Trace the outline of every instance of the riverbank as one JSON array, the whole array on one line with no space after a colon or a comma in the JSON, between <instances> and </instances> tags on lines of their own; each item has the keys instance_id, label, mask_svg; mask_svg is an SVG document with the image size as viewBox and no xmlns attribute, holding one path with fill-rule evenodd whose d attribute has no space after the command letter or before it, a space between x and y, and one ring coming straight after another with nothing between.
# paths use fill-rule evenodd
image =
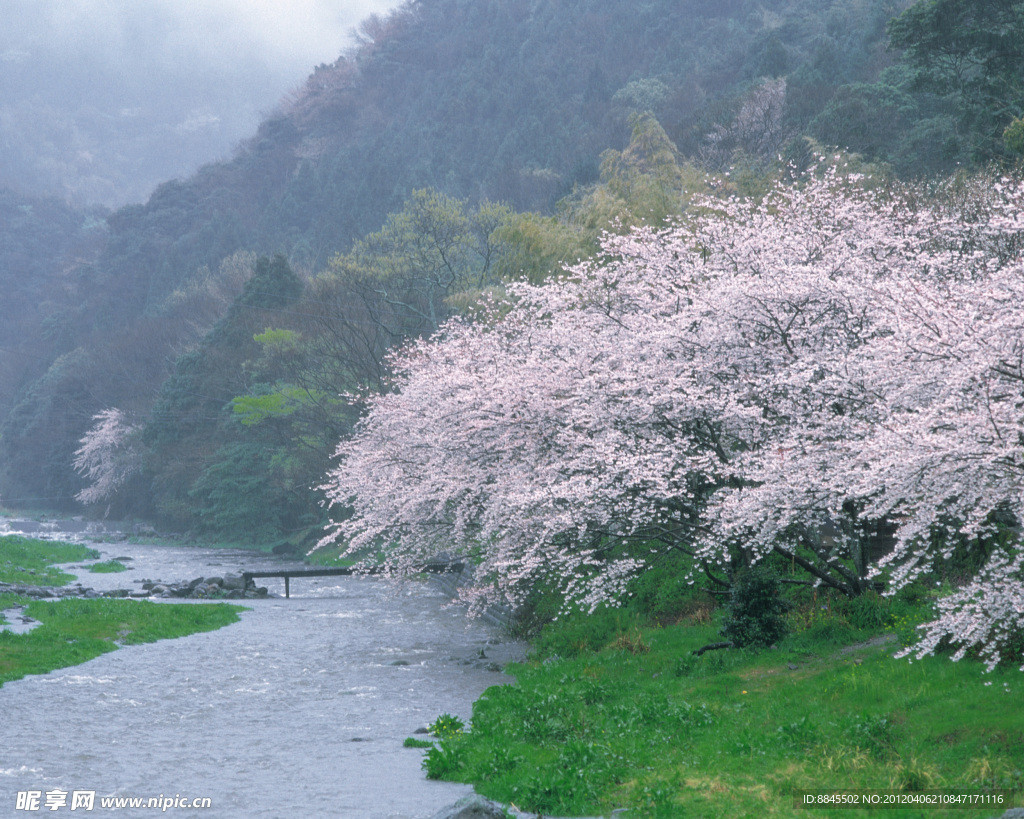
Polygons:
<instances>
[{"instance_id":1,"label":"riverbank","mask_svg":"<svg viewBox=\"0 0 1024 819\"><path fill-rule=\"evenodd\" d=\"M796 794L840 790L874 791L898 797L936 791L976 796L978 807L872 809L873 817L1001 816L1011 793L1024 805L1024 679L1015 667L984 674L982 664L966 659L954 664L945 656L912 660L892 656L913 638L914 626L927 616L927 599L891 601L875 598L853 605L821 596L789 613L790 634L768 648L697 650L721 640L722 611L709 599L690 598L667 623L657 624L636 608L563 619L540 632L530 661L512 668L517 684L490 689L476 702L466 731L449 736L424 754L428 776L469 783L488 798L547 815L609 815L624 810L629 817L789 817L797 813ZM846 817L848 810L815 806L813 816Z\"/></svg>"},{"instance_id":2,"label":"riverbank","mask_svg":"<svg viewBox=\"0 0 1024 819\"><path fill-rule=\"evenodd\" d=\"M1 536L0 541L0 611L18 617L20 629L6 628L0 620L0 685L30 674L39 674L79 664L124 645L140 644L217 629L238 621L240 607L223 604L204 606L178 605L155 605L147 602L121 599L103 599L100 593L80 586L68 587L74 576L56 568L54 564L99 559L100 552L80 545L38 540L19 536ZM127 592L110 597L128 597Z\"/></svg>"},{"instance_id":3,"label":"riverbank","mask_svg":"<svg viewBox=\"0 0 1024 819\"><path fill-rule=\"evenodd\" d=\"M66 599L56 602L29 601L25 606L23 598L0 597L0 609L11 609L22 604L24 616L38 622L39 626L24 633L0 630L0 685L30 674L42 674L80 664L123 646L143 644L218 629L236 622L241 607L222 603L206 605L159 605L149 602L118 599Z\"/></svg>"}]
</instances>

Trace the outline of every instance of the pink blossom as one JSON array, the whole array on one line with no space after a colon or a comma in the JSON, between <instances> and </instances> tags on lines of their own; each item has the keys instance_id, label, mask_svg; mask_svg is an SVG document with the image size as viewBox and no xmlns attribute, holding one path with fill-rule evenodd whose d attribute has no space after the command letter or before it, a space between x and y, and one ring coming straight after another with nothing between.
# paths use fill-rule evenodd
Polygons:
<instances>
[{"instance_id":1,"label":"pink blossom","mask_svg":"<svg viewBox=\"0 0 1024 819\"><path fill-rule=\"evenodd\" d=\"M123 411L111 407L94 416L95 425L81 438L81 446L75 453L73 464L76 470L92 483L75 496L81 503L93 503L110 499L127 478L139 468L140 461L135 439L140 427L127 423Z\"/></svg>"},{"instance_id":2,"label":"pink blossom","mask_svg":"<svg viewBox=\"0 0 1024 819\"><path fill-rule=\"evenodd\" d=\"M466 592L478 605L499 598L520 604L537 582L555 583L586 609L616 599L631 576L669 549L684 549L708 566L725 565L740 549L754 561L775 550L796 557L795 545L855 504L862 518L898 523L896 546L869 573L854 567L856 542L841 536L815 547L805 567L821 580L855 594L885 570L895 591L921 574L937 556L929 534L938 523L954 522L971 539L986 533L996 510L1024 519L1024 186L1017 180L967 184L926 199L912 191L872 191L861 178L831 169L776 188L762 201L705 199L675 226L606 236L598 259L568 268L551 284L508 286L508 300L474 323L452 320L434 339L418 341L393 358L396 392L375 397L353 440L343 442L325 488L338 517L327 539L343 538L354 551L383 547L389 568L403 574L441 551L464 553L477 563L477 586ZM1020 622L1020 553L1015 543L995 555L972 586L947 600L919 650L933 650L944 633L992 658Z\"/></svg>"}]
</instances>

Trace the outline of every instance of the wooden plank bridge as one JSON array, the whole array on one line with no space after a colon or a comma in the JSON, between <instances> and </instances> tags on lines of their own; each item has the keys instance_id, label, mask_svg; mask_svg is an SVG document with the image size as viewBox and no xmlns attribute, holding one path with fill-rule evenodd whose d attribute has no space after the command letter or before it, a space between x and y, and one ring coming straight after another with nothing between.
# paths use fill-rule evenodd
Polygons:
<instances>
[{"instance_id":1,"label":"wooden plank bridge","mask_svg":"<svg viewBox=\"0 0 1024 819\"><path fill-rule=\"evenodd\" d=\"M346 575L374 575L383 573L383 569L378 567L372 567L361 569L347 567L277 570L242 572L242 578L247 589L251 580L257 578L284 577L286 598L290 597L290 578L333 576ZM442 562L423 563L416 571L439 574L446 573L461 573L464 568L465 564L461 562Z\"/></svg>"}]
</instances>

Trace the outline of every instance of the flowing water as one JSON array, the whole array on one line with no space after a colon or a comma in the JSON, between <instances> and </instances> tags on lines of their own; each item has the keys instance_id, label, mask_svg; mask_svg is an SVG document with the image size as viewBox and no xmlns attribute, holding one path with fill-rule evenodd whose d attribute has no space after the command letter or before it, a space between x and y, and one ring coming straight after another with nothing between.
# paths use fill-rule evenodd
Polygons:
<instances>
[{"instance_id":1,"label":"flowing water","mask_svg":"<svg viewBox=\"0 0 1024 819\"><path fill-rule=\"evenodd\" d=\"M521 645L501 642L495 629L445 605L446 597L426 583L398 590L376 579L328 577L292 579L290 599L245 600L240 622L216 631L146 645L125 647L81 665L8 683L0 689L0 816L34 815L15 809L18 791L41 791L41 815L71 814L70 803L53 812L45 809L46 794L56 791L95 791L95 816L102 796L210 798L211 810L173 808L162 812L176 817L339 817L343 819L426 818L472 791L468 786L427 781L421 769L422 750L402 748L402 741L443 712L469 718L472 703L486 687L510 681L488 666L519 657ZM172 582L250 569L288 566L253 553L165 546L101 545L103 559L131 555L132 571L113 575L76 571L83 585L98 588L136 588L142 578ZM162 810L125 809L116 815L152 815ZM270 591L283 595L283 581L266 579Z\"/></svg>"}]
</instances>

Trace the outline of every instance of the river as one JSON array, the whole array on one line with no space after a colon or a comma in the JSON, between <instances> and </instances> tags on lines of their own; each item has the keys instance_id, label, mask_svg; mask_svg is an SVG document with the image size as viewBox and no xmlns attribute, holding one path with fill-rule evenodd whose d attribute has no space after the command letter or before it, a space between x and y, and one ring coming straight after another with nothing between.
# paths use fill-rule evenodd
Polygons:
<instances>
[{"instance_id":1,"label":"river","mask_svg":"<svg viewBox=\"0 0 1024 819\"><path fill-rule=\"evenodd\" d=\"M472 703L486 687L511 680L492 666L521 656L522 646L502 641L495 628L467 617L430 584L413 584L399 591L375 578L328 577L293 579L290 599L245 600L240 622L214 632L119 649L84 664L4 684L0 691L0 816L34 815L15 809L18 791L41 791L41 815L74 815L69 806L45 811L47 792L95 791L95 813L100 813L101 796L210 798L211 810L171 808L164 813L178 817L339 817L343 819L424 819L472 791L468 786L427 781L421 769L422 750L402 748L403 740L444 712L469 719ZM136 587L141 578L168 581L267 567L268 558L250 552L167 546L89 544L103 552L103 559L131 555L132 571L113 575L75 571L83 585L99 589ZM159 810L126 810L117 815L152 815ZM265 584L283 596L283 582L269 579Z\"/></svg>"}]
</instances>

